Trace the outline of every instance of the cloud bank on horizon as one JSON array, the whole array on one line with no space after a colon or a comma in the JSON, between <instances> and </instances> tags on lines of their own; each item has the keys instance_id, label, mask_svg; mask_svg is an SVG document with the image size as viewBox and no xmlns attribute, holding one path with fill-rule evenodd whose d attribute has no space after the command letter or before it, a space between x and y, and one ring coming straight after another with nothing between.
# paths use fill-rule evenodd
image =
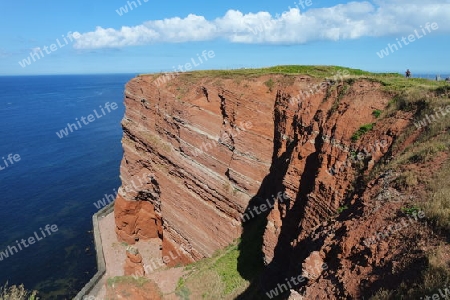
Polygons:
<instances>
[{"instance_id":1,"label":"cloud bank on horizon","mask_svg":"<svg viewBox=\"0 0 450 300\"><path fill-rule=\"evenodd\" d=\"M221 39L234 43L263 44L302 44L314 41L325 40L333 41L355 39L366 37L377 37L395 35L409 34L430 22L435 22L439 24L439 31L445 33L450 32L450 0L440 1L393 0L389 1L375 1L375 5L367 1L359 2L350 2L329 7L310 9L303 12L298 8L290 8L282 13L274 16L265 11L244 14L237 10L228 10L224 16L209 21L203 16L191 14L184 18L176 17L159 20L153 20L147 21L140 25L131 27L125 26L119 29L97 27L95 31L82 33L80 38L74 43L74 48L81 49L117 48L158 43L177 43L214 40Z\"/></svg>"}]
</instances>

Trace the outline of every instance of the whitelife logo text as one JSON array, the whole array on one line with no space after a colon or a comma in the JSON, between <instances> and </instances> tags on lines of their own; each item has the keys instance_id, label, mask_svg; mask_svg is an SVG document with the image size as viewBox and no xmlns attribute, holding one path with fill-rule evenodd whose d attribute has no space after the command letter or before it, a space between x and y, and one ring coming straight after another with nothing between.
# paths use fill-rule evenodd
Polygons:
<instances>
[{"instance_id":1,"label":"whitelife logo text","mask_svg":"<svg viewBox=\"0 0 450 300\"><path fill-rule=\"evenodd\" d=\"M16 245L18 246L13 245L13 246L9 245L4 251L0 251L0 261L2 261L7 258L11 255L11 256L34 244L38 241L42 240L47 237L47 234L49 236L58 231L58 229L57 225L53 224L54 225L48 225L48 224L43 228L45 229L40 228L40 235L39 233L35 231L33 236L29 237L26 239L21 239L21 241L16 240Z\"/></svg>"}]
</instances>

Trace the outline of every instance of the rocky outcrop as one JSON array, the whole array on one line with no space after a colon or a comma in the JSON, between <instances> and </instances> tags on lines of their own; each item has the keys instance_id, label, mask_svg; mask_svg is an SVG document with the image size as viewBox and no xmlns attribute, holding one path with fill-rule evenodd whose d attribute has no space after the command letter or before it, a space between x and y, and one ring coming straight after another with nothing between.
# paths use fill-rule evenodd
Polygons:
<instances>
[{"instance_id":1,"label":"rocky outcrop","mask_svg":"<svg viewBox=\"0 0 450 300\"><path fill-rule=\"evenodd\" d=\"M178 261L188 262L212 255L214 251L227 245L237 238L245 238L245 223L260 217L267 218L261 247L266 265L274 265L291 273L300 271L302 262L309 273L317 273L317 262L323 262L327 249L322 249L326 236L316 245L312 242L319 227L345 205L344 200L353 203L358 199L352 185L359 175L370 170L379 159L389 153L391 145L397 134L409 123L408 116L391 118L388 123L376 124L370 132L357 139L352 137L363 124L377 123L372 111L384 109L390 99L389 95L383 92L379 83L369 80L324 80L301 76L267 75L256 77L198 77L193 74L182 74L161 85L155 84L155 76L140 76L128 82L125 92L126 112L122 123L124 156L121 166L122 185L115 206L117 233L122 240L132 244L135 240L158 237L163 240L163 255L175 250L183 254Z\"/></svg>"},{"instance_id":2,"label":"rocky outcrop","mask_svg":"<svg viewBox=\"0 0 450 300\"><path fill-rule=\"evenodd\" d=\"M127 276L133 276L137 275L144 276L145 274L144 266L142 257L137 248L129 247L128 246L126 253L127 257L124 264L124 275Z\"/></svg>"},{"instance_id":3,"label":"rocky outcrop","mask_svg":"<svg viewBox=\"0 0 450 300\"><path fill-rule=\"evenodd\" d=\"M157 238L162 236L162 228L160 215L156 213L154 205L148 201L128 201L118 194L115 204L116 231L120 239L130 244L134 244L139 238L144 239Z\"/></svg>"}]
</instances>

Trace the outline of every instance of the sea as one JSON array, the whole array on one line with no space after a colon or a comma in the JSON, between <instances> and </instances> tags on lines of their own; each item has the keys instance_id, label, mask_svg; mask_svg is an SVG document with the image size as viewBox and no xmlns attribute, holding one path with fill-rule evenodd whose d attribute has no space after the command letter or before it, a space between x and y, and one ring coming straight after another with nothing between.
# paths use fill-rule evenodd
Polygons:
<instances>
[{"instance_id":1,"label":"sea","mask_svg":"<svg viewBox=\"0 0 450 300\"><path fill-rule=\"evenodd\" d=\"M420 78L432 80L435 81L437 76L440 81L446 80L444 79L449 78L450 78L450 73L443 73L437 72L433 74L413 74L412 78Z\"/></svg>"},{"instance_id":2,"label":"sea","mask_svg":"<svg viewBox=\"0 0 450 300\"><path fill-rule=\"evenodd\" d=\"M18 76L0 77L0 287L7 282L11 285L23 284L27 290L38 290L42 299L71 299L91 278L97 270L92 228L92 215L99 210L94 204L106 194L114 194L120 185L119 168L123 153L121 145L122 130L121 123L124 113L123 97L125 83L137 74L110 74L104 75ZM61 139L56 133L68 128L68 124L73 125Z\"/></svg>"}]
</instances>

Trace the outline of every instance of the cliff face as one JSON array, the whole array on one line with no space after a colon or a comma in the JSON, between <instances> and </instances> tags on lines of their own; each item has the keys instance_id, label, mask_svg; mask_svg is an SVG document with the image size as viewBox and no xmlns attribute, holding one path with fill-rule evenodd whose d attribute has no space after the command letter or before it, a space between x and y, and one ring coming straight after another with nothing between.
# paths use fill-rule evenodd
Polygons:
<instances>
[{"instance_id":1,"label":"cliff face","mask_svg":"<svg viewBox=\"0 0 450 300\"><path fill-rule=\"evenodd\" d=\"M275 93L266 93L267 88L260 82L253 82L251 87L226 88L231 85L237 86L232 80L224 80L219 87L218 82L204 79L195 84L182 84L177 77L164 86L159 87L152 83L152 77L143 76L134 79L127 84L125 95L126 113L122 123L124 132L123 142L124 156L121 167L122 186L116 204L117 233L123 239L131 243L135 238L162 237L166 247L182 244L190 261L210 255L216 250L227 245L242 234L240 218L250 199L257 191L271 164L273 135L274 131L273 112ZM150 181L145 174L153 177ZM133 183L142 182L135 187Z\"/></svg>"},{"instance_id":2,"label":"cliff face","mask_svg":"<svg viewBox=\"0 0 450 300\"><path fill-rule=\"evenodd\" d=\"M157 82L153 76L139 76L126 85L125 98L126 112L122 123L124 156L121 166L122 185L115 206L117 233L122 240L132 243L137 239L160 237L163 241L163 254L178 248L184 249L181 261L188 262L206 257L240 237L245 238L244 224L262 216L266 221L261 247L265 263L293 273L298 272L296 264L307 258L312 250L317 250L316 259L325 259L325 237L313 248L312 235L342 207L345 199L352 202L359 201L353 187L358 175L372 168L375 162L386 154L397 134L409 123L408 116L397 116L386 123L376 125L371 132L352 142L352 137L362 125L376 122L373 110L383 110L391 97L382 91L380 84L369 80L341 81L342 75L335 80L325 81L304 76L267 75L248 78L197 78L190 74L184 74L165 82Z\"/></svg>"}]
</instances>

